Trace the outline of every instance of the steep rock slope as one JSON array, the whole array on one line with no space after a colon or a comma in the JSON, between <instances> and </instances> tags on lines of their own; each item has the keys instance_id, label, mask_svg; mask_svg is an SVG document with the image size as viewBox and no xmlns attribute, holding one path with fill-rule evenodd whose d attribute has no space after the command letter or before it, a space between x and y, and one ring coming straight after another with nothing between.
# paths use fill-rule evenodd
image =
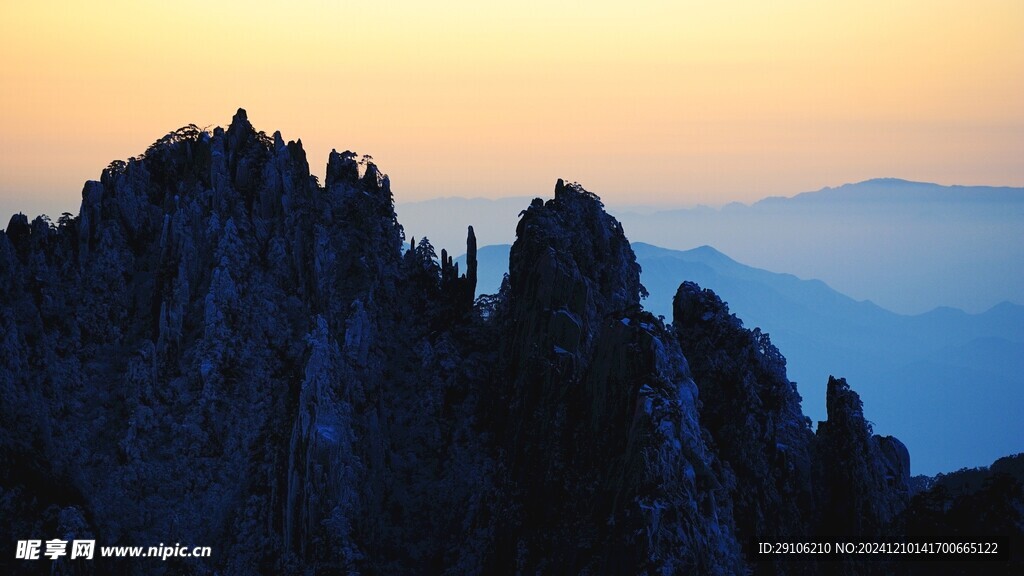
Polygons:
<instances>
[{"instance_id":1,"label":"steep rock slope","mask_svg":"<svg viewBox=\"0 0 1024 576\"><path fill-rule=\"evenodd\" d=\"M511 255L504 315L497 318L505 335L501 361L507 388L502 392L509 405L506 433L510 462L510 498L517 508L497 545L496 571L512 573L727 573L739 569L738 555L713 454L707 449L697 415L697 392L675 338L658 320L640 308L639 267L618 222L604 212L598 198L579 187L558 182L552 201L535 200L520 221Z\"/></svg>"},{"instance_id":2,"label":"steep rock slope","mask_svg":"<svg viewBox=\"0 0 1024 576\"><path fill-rule=\"evenodd\" d=\"M812 474L813 436L808 419L802 414L796 386L786 378L785 359L761 330L747 330L714 293L691 282L683 282L676 294L673 305L673 324L701 391L701 422L708 428L720 456L729 470L731 497L734 502L738 532L750 550L758 542L792 542L808 540L814 533L811 520L815 514Z\"/></svg>"},{"instance_id":3,"label":"steep rock slope","mask_svg":"<svg viewBox=\"0 0 1024 576\"><path fill-rule=\"evenodd\" d=\"M828 381L828 419L818 425L817 434L812 434L809 420L802 414L796 385L786 378L786 360L760 329L747 330L715 293L686 281L679 288L673 302L673 324L701 392L701 422L708 428L717 452L726 467L738 535L745 550L751 553L759 542L791 542L829 540L867 541L901 534L894 522L909 502L910 458L906 448L897 438L872 435L858 396L842 378ZM814 573L821 569L814 564L757 563L758 573ZM886 572L893 568L876 564L873 568ZM861 566L859 572L869 573L868 567Z\"/></svg>"},{"instance_id":4,"label":"steep rock slope","mask_svg":"<svg viewBox=\"0 0 1024 576\"><path fill-rule=\"evenodd\" d=\"M4 421L5 495L32 495L47 512L21 516L52 520L27 532L56 534L56 518L79 510L101 543L149 545L171 541L215 547L215 560L190 562L187 569L200 572L220 566L231 573L372 569L389 571L386 562L445 562L444 552L424 526L455 540L471 532L468 508L480 501L480 487L465 476L444 482L457 465L486 476L488 465L458 452L459 445L478 442L466 429L474 422L461 408L474 397L464 392L445 405L445 395L473 365L471 353L461 353L459 337L435 328L439 318L466 315L473 302L471 280L439 265L428 242L402 256L403 233L394 216L389 182L368 159L332 151L323 188L311 177L301 144L255 132L241 109L227 128L208 133L189 126L158 141L141 158L110 164L100 182L86 183L80 215L57 224L16 216L1 237L4 339ZM156 565L123 561L112 567L145 573L186 570L174 561ZM416 457L425 452L443 472L421 475ZM410 497L422 504L418 518L402 518ZM441 493L428 507L424 493Z\"/></svg>"},{"instance_id":5,"label":"steep rock slope","mask_svg":"<svg viewBox=\"0 0 1024 576\"><path fill-rule=\"evenodd\" d=\"M823 492L823 525L821 531L824 537L856 539L884 536L892 520L905 509L909 501L910 457L906 447L895 437L873 435L870 424L865 420L860 399L844 379L829 378L827 391L828 419L819 423L816 438L819 455L820 481Z\"/></svg>"}]
</instances>

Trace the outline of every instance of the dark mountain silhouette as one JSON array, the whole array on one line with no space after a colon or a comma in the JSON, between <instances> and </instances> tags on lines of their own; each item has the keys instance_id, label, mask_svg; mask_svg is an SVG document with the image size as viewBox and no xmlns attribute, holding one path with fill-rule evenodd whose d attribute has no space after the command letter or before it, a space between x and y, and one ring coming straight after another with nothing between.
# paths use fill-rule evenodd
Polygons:
<instances>
[{"instance_id":1,"label":"dark mountain silhouette","mask_svg":"<svg viewBox=\"0 0 1024 576\"><path fill-rule=\"evenodd\" d=\"M757 269L739 263L709 246L683 251L669 250L642 243L632 243L650 297L643 303L653 314L672 317L671 298L681 281L690 280L715 290L746 323L768 332L789 358L788 376L800 384L804 411L815 420L825 419L825 382L830 374L841 373L858 383L861 396L873 407L871 419L878 429L899 436L912 449L915 472L930 474L989 463L1003 454L1024 450L1024 425L1017 416L1024 408L1024 389L1019 384L1024 368L1024 307L1005 302L980 315L944 308L915 316L897 315L869 302L854 300L837 292L822 282ZM507 268L508 246L485 246L478 250L479 292L496 291Z\"/></svg>"},{"instance_id":2,"label":"dark mountain silhouette","mask_svg":"<svg viewBox=\"0 0 1024 576\"><path fill-rule=\"evenodd\" d=\"M16 215L0 237L0 523L8 551L22 538L94 538L99 546L177 543L212 547L210 558L58 560L0 560L4 573L215 574L738 574L810 574L838 568L851 573L891 573L902 565L854 558L792 560L756 554L760 540L900 539L910 495L909 454L897 439L873 435L858 396L841 378L828 380L828 419L813 434L781 355L763 332L746 329L717 295L690 282L678 286L670 325L643 309L639 264L619 222L580 185L558 182L552 200L533 200L518 222L507 279L499 295L474 302L477 238L469 228L465 270L423 237L407 245L393 209L390 182L367 157L331 152L323 185L311 177L302 144L255 131L241 109L226 130L185 127L156 142L143 156L108 166L99 182L87 182L79 215L52 222ZM1014 484L991 495L1016 506Z\"/></svg>"}]
</instances>

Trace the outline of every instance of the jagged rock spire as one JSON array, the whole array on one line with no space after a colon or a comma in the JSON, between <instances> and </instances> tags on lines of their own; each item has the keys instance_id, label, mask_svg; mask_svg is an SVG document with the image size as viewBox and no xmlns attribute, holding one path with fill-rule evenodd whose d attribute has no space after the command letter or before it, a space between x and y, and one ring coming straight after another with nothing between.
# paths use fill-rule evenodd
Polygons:
<instances>
[{"instance_id":1,"label":"jagged rock spire","mask_svg":"<svg viewBox=\"0 0 1024 576\"><path fill-rule=\"evenodd\" d=\"M466 265L467 263L466 277L468 285L467 290L471 299L475 294L477 283L477 272L478 268L477 253L477 242L474 231L473 226L469 226L467 237L467 252Z\"/></svg>"}]
</instances>

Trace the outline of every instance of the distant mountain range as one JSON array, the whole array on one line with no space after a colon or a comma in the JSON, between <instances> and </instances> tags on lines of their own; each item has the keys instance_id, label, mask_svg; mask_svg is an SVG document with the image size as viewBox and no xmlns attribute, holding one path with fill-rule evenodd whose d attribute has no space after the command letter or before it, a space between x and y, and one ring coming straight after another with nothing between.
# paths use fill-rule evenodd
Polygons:
<instances>
[{"instance_id":1,"label":"distant mountain range","mask_svg":"<svg viewBox=\"0 0 1024 576\"><path fill-rule=\"evenodd\" d=\"M1001 455L1024 450L1024 425L1018 415L1024 412L1024 306L1004 302L981 314L968 314L958 309L940 308L921 315L899 315L866 301L857 301L817 281L745 266L708 245L682 252L637 242L632 245L642 269L641 278L650 295L643 305L653 313L671 319L672 298L681 281L688 280L717 292L748 327L762 327L788 360L788 376L798 383L805 413L815 421L825 419L825 385L830 374L845 377L857 387L879 433L897 435L911 449L913 472L930 474L989 463ZM486 246L478 249L479 293L497 292L508 261L509 245Z\"/></svg>"},{"instance_id":2,"label":"distant mountain range","mask_svg":"<svg viewBox=\"0 0 1024 576\"><path fill-rule=\"evenodd\" d=\"M615 211L630 242L645 242L678 250L709 244L755 267L789 271L805 278L818 278L855 299L869 299L890 310L907 314L922 313L940 306L949 306L980 313L1005 300L1024 305L1024 244L1020 230L1024 217L1024 188L969 186L947 186L894 179L877 179L800 194L790 198L768 198L751 205L733 203L718 209L705 207L651 212ZM530 203L525 197L495 200L446 198L398 205L397 210L409 236L428 236L437 247L459 247L462 240L457 232L472 224L478 232L481 245L512 243L518 213Z\"/></svg>"},{"instance_id":3,"label":"distant mountain range","mask_svg":"<svg viewBox=\"0 0 1024 576\"><path fill-rule=\"evenodd\" d=\"M957 185L945 186L933 183L917 182L896 178L877 178L857 183L847 184L837 187L828 187L812 192L805 192L792 197L769 197L755 203L754 206L765 206L779 204L818 204L823 202L862 203L874 202L881 203L906 203L910 202L930 204L949 203L991 203L1020 202L1023 189L1015 187L970 186Z\"/></svg>"}]
</instances>

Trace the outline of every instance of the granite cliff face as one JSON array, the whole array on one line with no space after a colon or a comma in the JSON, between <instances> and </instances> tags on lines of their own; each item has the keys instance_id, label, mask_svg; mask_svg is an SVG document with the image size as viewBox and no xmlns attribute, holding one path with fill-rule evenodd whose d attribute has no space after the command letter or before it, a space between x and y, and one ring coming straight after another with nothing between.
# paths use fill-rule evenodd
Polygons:
<instances>
[{"instance_id":1,"label":"granite cliff face","mask_svg":"<svg viewBox=\"0 0 1024 576\"><path fill-rule=\"evenodd\" d=\"M511 255L508 283L501 296L503 313L495 316L503 345L500 361L506 422L499 432L509 456L509 496L516 510L496 538L496 561L487 572L532 573L729 573L741 565L728 516L727 499L715 472L716 460L705 442L697 411L697 390L675 338L662 322L642 310L638 265L618 222L606 213L597 197L577 186L558 183L552 201L535 200L521 218Z\"/></svg>"},{"instance_id":2,"label":"granite cliff face","mask_svg":"<svg viewBox=\"0 0 1024 576\"><path fill-rule=\"evenodd\" d=\"M462 272L425 239L406 241L394 213L389 181L368 157L332 151L322 187L312 176L301 144L255 131L241 109L227 129L184 128L158 141L141 157L111 164L98 182L86 183L80 214L53 222L16 215L0 238L0 527L9 540L92 534L100 545L154 545L165 541L213 547L211 559L103 560L69 566L81 573L170 574L491 574L671 574L802 573L814 566L756 561L755 543L897 532L909 497L909 456L898 440L872 436L856 394L841 380L829 381L829 419L813 433L783 359L764 333L745 329L714 294L687 282L678 289L671 325L643 310L639 268L622 228L592 193L559 181L552 200L535 200L521 216L506 283L498 295L474 302L476 240L467 230L468 270ZM50 563L5 559L0 564L14 574L50 570Z\"/></svg>"},{"instance_id":3,"label":"granite cliff face","mask_svg":"<svg viewBox=\"0 0 1024 576\"><path fill-rule=\"evenodd\" d=\"M714 442L725 469L724 476L734 508L736 529L747 550L752 550L758 542L795 542L812 540L816 532L816 490L820 487L814 478L815 444L809 420L803 416L795 385L786 378L785 359L760 330L747 330L714 293L691 282L684 282L679 288L673 302L674 328L700 388L701 405L700 418Z\"/></svg>"}]
</instances>

